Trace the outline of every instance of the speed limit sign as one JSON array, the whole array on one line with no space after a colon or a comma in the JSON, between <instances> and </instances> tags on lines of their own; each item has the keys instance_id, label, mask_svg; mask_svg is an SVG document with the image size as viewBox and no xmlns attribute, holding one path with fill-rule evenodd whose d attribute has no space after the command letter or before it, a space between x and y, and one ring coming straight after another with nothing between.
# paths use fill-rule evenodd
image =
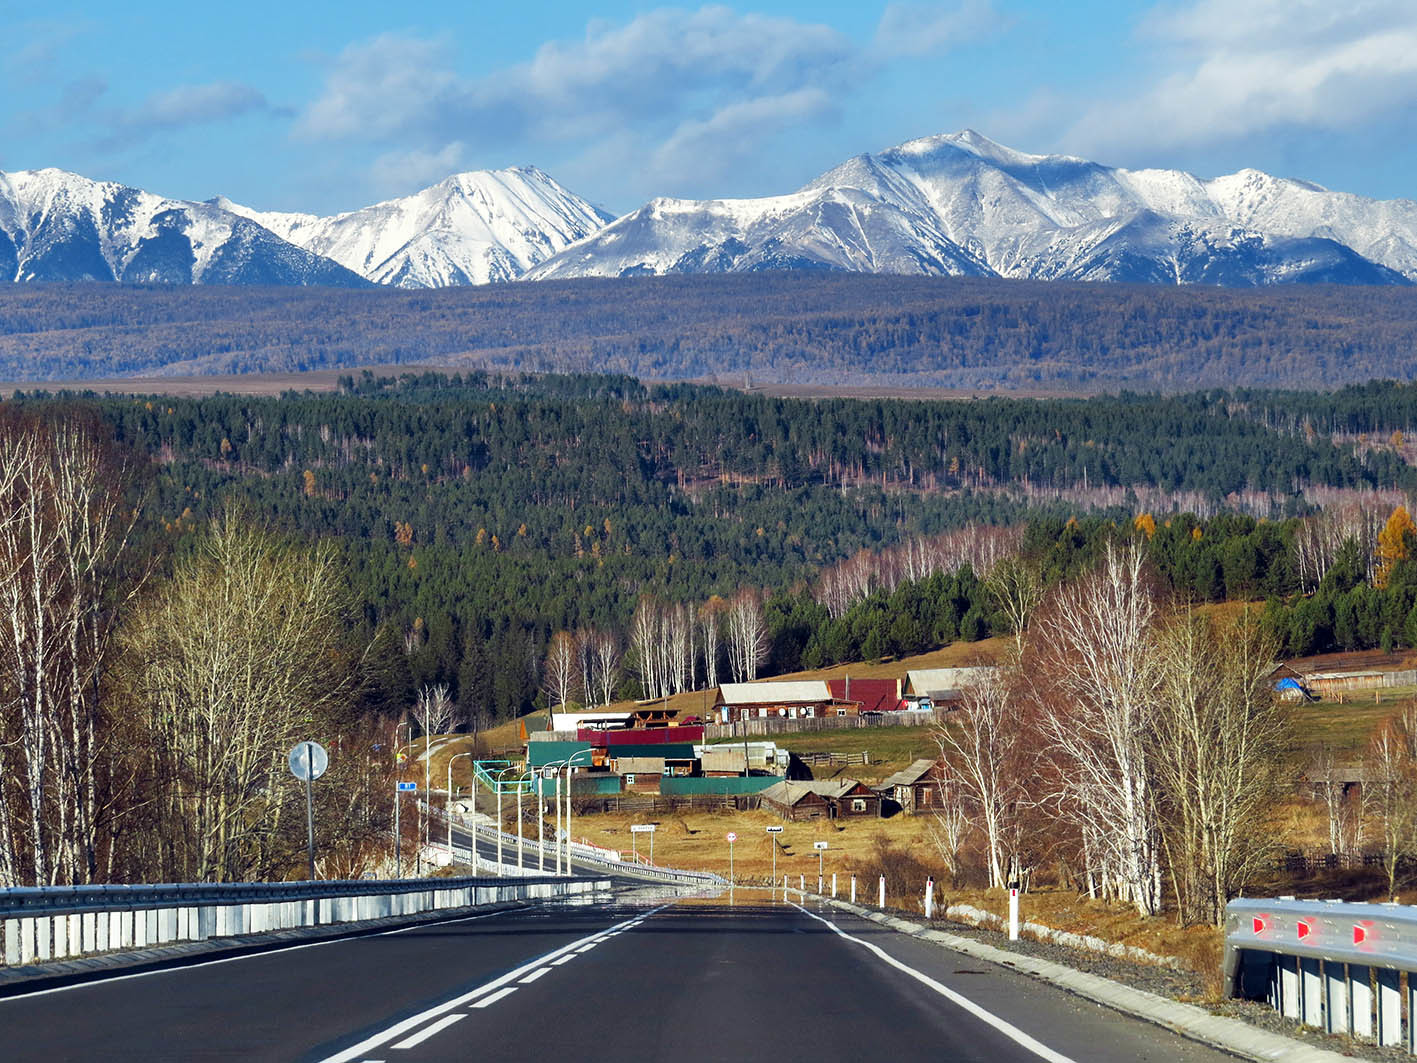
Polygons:
<instances>
[{"instance_id":1,"label":"speed limit sign","mask_svg":"<svg viewBox=\"0 0 1417 1063\"><path fill-rule=\"evenodd\" d=\"M736 832L729 831L726 836L726 840L731 843L736 841L737 837Z\"/></svg>"}]
</instances>

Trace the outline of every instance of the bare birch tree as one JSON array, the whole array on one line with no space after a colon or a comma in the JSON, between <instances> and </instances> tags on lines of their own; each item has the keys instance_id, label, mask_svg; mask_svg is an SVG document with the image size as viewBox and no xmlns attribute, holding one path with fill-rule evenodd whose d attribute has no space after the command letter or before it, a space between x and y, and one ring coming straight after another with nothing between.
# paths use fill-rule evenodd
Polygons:
<instances>
[{"instance_id":1,"label":"bare birch tree","mask_svg":"<svg viewBox=\"0 0 1417 1063\"><path fill-rule=\"evenodd\" d=\"M1047 692L1040 700L1040 727L1055 759L1065 792L1061 806L1083 813L1121 875L1120 893L1145 916L1160 910L1162 870L1155 802L1148 759L1148 738L1155 716L1159 677L1150 633L1157 610L1145 576L1142 550L1135 545L1119 549L1109 544L1101 569L1060 590L1047 613L1036 621L1038 658L1033 667Z\"/></svg>"},{"instance_id":2,"label":"bare birch tree","mask_svg":"<svg viewBox=\"0 0 1417 1063\"><path fill-rule=\"evenodd\" d=\"M96 846L104 773L110 756L104 745L99 694L118 610L138 581L123 578L122 567L136 512L124 496L132 477L126 463L103 437L101 425L74 412L62 412L46 419L11 414L0 425L0 822L0 884L92 881L97 864Z\"/></svg>"},{"instance_id":3,"label":"bare birch tree","mask_svg":"<svg viewBox=\"0 0 1417 1063\"><path fill-rule=\"evenodd\" d=\"M965 692L962 709L934 728L933 735L956 788L967 797L977 823L984 834L986 865L990 887L1002 887L1007 881L1009 857L1007 842L1010 818L1024 798L1031 771L1024 755L1024 737L1010 688L1009 677L991 672Z\"/></svg>"},{"instance_id":4,"label":"bare birch tree","mask_svg":"<svg viewBox=\"0 0 1417 1063\"><path fill-rule=\"evenodd\" d=\"M592 651L597 695L602 706L609 706L614 697L615 692L620 680L620 649L615 637L607 632L597 632L594 636Z\"/></svg>"},{"instance_id":5,"label":"bare birch tree","mask_svg":"<svg viewBox=\"0 0 1417 1063\"><path fill-rule=\"evenodd\" d=\"M1161 671L1159 698L1151 735L1150 754L1172 880L1182 921L1220 923L1226 906L1274 850L1270 814L1281 795L1284 759L1289 742L1287 716L1268 688L1274 650L1251 615L1222 626L1186 610L1165 623L1155 645Z\"/></svg>"},{"instance_id":6,"label":"bare birch tree","mask_svg":"<svg viewBox=\"0 0 1417 1063\"><path fill-rule=\"evenodd\" d=\"M731 673L735 682L748 682L756 679L758 667L766 658L769 647L769 638L760 594L754 590L745 588L737 593L730 602L726 618L728 653Z\"/></svg>"},{"instance_id":7,"label":"bare birch tree","mask_svg":"<svg viewBox=\"0 0 1417 1063\"><path fill-rule=\"evenodd\" d=\"M561 631L554 634L549 644L543 669L542 689L551 708L558 706L564 708L575 694L577 685L577 663L578 659L574 637L569 632Z\"/></svg>"},{"instance_id":8,"label":"bare birch tree","mask_svg":"<svg viewBox=\"0 0 1417 1063\"><path fill-rule=\"evenodd\" d=\"M711 689L719 686L718 666L721 649L720 637L722 618L727 607L723 599L714 595L699 609L699 620L702 636L703 653L705 666L705 680L707 688Z\"/></svg>"},{"instance_id":9,"label":"bare birch tree","mask_svg":"<svg viewBox=\"0 0 1417 1063\"><path fill-rule=\"evenodd\" d=\"M229 881L281 875L287 855L278 842L288 809L297 807L298 795L284 763L288 749L319 721L336 715L355 688L363 657L349 642L354 616L334 551L323 545L310 550L277 540L230 512L215 522L194 557L179 564L170 582L137 614L125 632L125 692L130 703L144 716L159 799L158 872L176 881Z\"/></svg>"}]
</instances>

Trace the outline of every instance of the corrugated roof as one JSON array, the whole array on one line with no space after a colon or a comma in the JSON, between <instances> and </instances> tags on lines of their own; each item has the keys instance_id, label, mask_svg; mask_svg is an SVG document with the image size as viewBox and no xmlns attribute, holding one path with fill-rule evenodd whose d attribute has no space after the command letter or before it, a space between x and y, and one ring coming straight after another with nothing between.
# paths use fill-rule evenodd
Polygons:
<instances>
[{"instance_id":1,"label":"corrugated roof","mask_svg":"<svg viewBox=\"0 0 1417 1063\"><path fill-rule=\"evenodd\" d=\"M810 794L815 794L828 799L838 799L860 784L856 779L843 779L839 780L782 781L761 792L763 799L780 805L794 806Z\"/></svg>"},{"instance_id":2,"label":"corrugated roof","mask_svg":"<svg viewBox=\"0 0 1417 1063\"><path fill-rule=\"evenodd\" d=\"M606 755L609 759L618 761L629 758L641 758L650 757L662 760L692 760L696 757L694 744L690 743L663 743L657 744L611 746L606 748Z\"/></svg>"},{"instance_id":3,"label":"corrugated roof","mask_svg":"<svg viewBox=\"0 0 1417 1063\"><path fill-rule=\"evenodd\" d=\"M564 741L538 741L529 743L527 749L528 764L532 767L539 767L565 760L572 755L585 751L585 755L578 756L574 766L589 765L592 759L590 754L591 746L587 743Z\"/></svg>"},{"instance_id":4,"label":"corrugated roof","mask_svg":"<svg viewBox=\"0 0 1417 1063\"><path fill-rule=\"evenodd\" d=\"M916 695L927 692L956 690L978 684L987 676L997 672L997 668L993 666L964 667L912 670L907 672L906 687L907 691Z\"/></svg>"},{"instance_id":5,"label":"corrugated roof","mask_svg":"<svg viewBox=\"0 0 1417 1063\"><path fill-rule=\"evenodd\" d=\"M884 780L876 789L883 789L900 785L912 785L918 782L933 769L937 762L935 759L916 759L910 766L895 773Z\"/></svg>"},{"instance_id":6,"label":"corrugated roof","mask_svg":"<svg viewBox=\"0 0 1417 1063\"><path fill-rule=\"evenodd\" d=\"M825 681L768 681L751 683L730 683L721 685L720 690L721 703L729 705L796 703L818 703L832 701L831 694Z\"/></svg>"}]
</instances>

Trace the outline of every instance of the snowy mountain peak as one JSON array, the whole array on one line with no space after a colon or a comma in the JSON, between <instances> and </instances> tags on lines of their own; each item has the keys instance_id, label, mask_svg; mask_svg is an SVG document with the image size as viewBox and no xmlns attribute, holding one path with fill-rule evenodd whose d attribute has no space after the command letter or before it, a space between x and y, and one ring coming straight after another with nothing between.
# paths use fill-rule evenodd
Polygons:
<instances>
[{"instance_id":1,"label":"snowy mountain peak","mask_svg":"<svg viewBox=\"0 0 1417 1063\"><path fill-rule=\"evenodd\" d=\"M605 225L611 216L569 191L536 167L524 166L499 170L461 172L411 195L334 216L264 213L233 204L228 209L241 213L309 251L331 259L377 283L406 287L436 287L516 280L531 267Z\"/></svg>"},{"instance_id":2,"label":"snowy mountain peak","mask_svg":"<svg viewBox=\"0 0 1417 1063\"><path fill-rule=\"evenodd\" d=\"M1031 278L1248 285L1301 282L1388 284L1417 280L1417 205L1407 200L1381 203L1250 170L1206 182L1184 171L1118 169L1073 156L1027 154L969 130L912 140L883 152L854 156L789 195L729 201L653 201L535 268L529 278L810 268L884 273L973 274Z\"/></svg>"}]
</instances>

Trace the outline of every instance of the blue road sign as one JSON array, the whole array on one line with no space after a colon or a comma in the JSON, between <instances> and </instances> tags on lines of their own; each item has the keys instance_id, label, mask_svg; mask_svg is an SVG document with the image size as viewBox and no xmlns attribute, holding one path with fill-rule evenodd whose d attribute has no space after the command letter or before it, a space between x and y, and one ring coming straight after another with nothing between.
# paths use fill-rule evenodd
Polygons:
<instances>
[{"instance_id":1,"label":"blue road sign","mask_svg":"<svg viewBox=\"0 0 1417 1063\"><path fill-rule=\"evenodd\" d=\"M418 787L416 782L399 782L396 784L398 792L416 792Z\"/></svg>"}]
</instances>

